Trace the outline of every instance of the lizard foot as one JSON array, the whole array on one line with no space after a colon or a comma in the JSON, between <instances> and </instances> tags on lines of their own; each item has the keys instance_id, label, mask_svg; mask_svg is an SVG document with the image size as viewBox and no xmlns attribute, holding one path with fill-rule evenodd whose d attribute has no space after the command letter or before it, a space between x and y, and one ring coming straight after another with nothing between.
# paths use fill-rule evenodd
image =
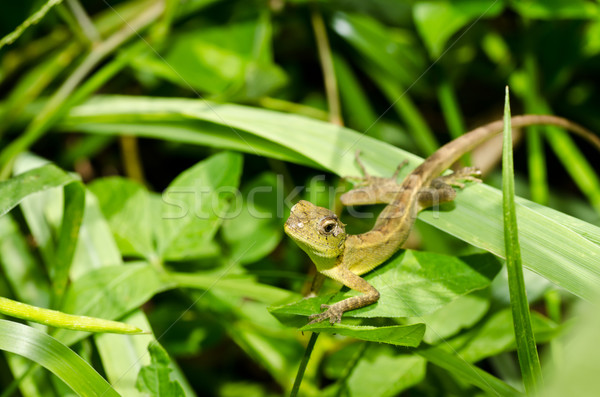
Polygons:
<instances>
[{"instance_id":1,"label":"lizard foot","mask_svg":"<svg viewBox=\"0 0 600 397\"><path fill-rule=\"evenodd\" d=\"M447 184L451 186L457 187L462 189L466 186L461 181L483 182L480 180L481 172L478 168L474 167L466 167L455 171L451 174L439 177L440 180Z\"/></svg>"},{"instance_id":2,"label":"lizard foot","mask_svg":"<svg viewBox=\"0 0 600 397\"><path fill-rule=\"evenodd\" d=\"M313 324L324 321L324 320L329 319L330 323L332 324L341 322L342 315L344 311L339 309L336 309L335 305L330 305L322 304L320 309L326 309L326 311L309 316L309 320L312 320L307 324Z\"/></svg>"}]
</instances>

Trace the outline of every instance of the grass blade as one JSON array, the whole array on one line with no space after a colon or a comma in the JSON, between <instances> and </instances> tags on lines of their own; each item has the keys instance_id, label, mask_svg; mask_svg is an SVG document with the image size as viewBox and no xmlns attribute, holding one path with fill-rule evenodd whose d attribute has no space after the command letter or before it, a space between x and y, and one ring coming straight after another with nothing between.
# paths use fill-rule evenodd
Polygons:
<instances>
[{"instance_id":1,"label":"grass blade","mask_svg":"<svg viewBox=\"0 0 600 397\"><path fill-rule=\"evenodd\" d=\"M61 125L62 129L108 134L121 134L123 130L107 130L111 123L119 122L121 126L131 123L134 127L178 122L183 119L204 121L208 125L228 126L220 129L220 139L236 142L237 147L250 151L247 144L251 144L253 149L267 155L277 147L282 148L289 154L288 160L329 170L339 175L359 175L360 171L356 166L352 154L359 144L363 153L362 160L373 175L390 176L402 159L407 159L411 165L402 171L403 176L422 161L419 157L348 129L303 117L237 105L206 105L204 101L181 99L110 96L97 97L83 105L74 108ZM522 252L525 265L554 283L585 299L593 299L600 281L600 247L592 241L600 241L600 228L575 220L565 223L567 216L519 199L517 209L519 215ZM469 243L504 258L501 195L499 191L483 184L476 184L458 192L452 211L423 211L418 215L420 219ZM196 144L204 132L198 125L193 132L191 128L182 139ZM153 134L153 138L170 140L170 130L158 127ZM254 136L259 139L242 141L240 137ZM262 147L268 141L269 147ZM130 133L137 133L131 128Z\"/></svg>"},{"instance_id":2,"label":"grass blade","mask_svg":"<svg viewBox=\"0 0 600 397\"><path fill-rule=\"evenodd\" d=\"M516 208L514 197L514 174L512 148L512 136L508 86L506 92L504 120L503 163L503 193L504 229L506 257L508 276L509 291L514 324L515 337L519 362L525 388L528 394L533 395L539 390L541 381L541 369L532 329L528 302L524 282L520 248L518 236Z\"/></svg>"},{"instance_id":3,"label":"grass blade","mask_svg":"<svg viewBox=\"0 0 600 397\"><path fill-rule=\"evenodd\" d=\"M90 365L66 346L44 333L31 327L5 320L0 320L0 349L23 356L44 367L60 378L80 396L118 397L119 395Z\"/></svg>"},{"instance_id":4,"label":"grass blade","mask_svg":"<svg viewBox=\"0 0 600 397\"><path fill-rule=\"evenodd\" d=\"M74 256L85 206L85 189L81 183L76 182L64 186L64 206L63 217L53 263L51 270L51 275L54 286L55 298L59 303L66 290L71 264Z\"/></svg>"}]
</instances>

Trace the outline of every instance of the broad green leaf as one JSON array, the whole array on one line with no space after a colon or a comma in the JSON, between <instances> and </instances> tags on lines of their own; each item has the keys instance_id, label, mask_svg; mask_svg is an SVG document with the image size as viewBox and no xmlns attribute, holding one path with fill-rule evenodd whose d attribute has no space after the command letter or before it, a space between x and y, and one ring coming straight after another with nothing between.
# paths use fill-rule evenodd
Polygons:
<instances>
[{"instance_id":1,"label":"broad green leaf","mask_svg":"<svg viewBox=\"0 0 600 397\"><path fill-rule=\"evenodd\" d=\"M426 369L426 361L421 356L402 354L391 346L370 344L361 358L353 369L346 382L346 387L350 395L361 396L397 396L404 390L424 380Z\"/></svg>"},{"instance_id":2,"label":"broad green leaf","mask_svg":"<svg viewBox=\"0 0 600 397\"><path fill-rule=\"evenodd\" d=\"M425 323L426 329L424 341L431 344L447 338L455 334L462 329L466 329L470 328L485 315L490 305L489 299L482 293L475 292L458 298L444 306L435 312L418 317L407 319L411 323Z\"/></svg>"},{"instance_id":3,"label":"broad green leaf","mask_svg":"<svg viewBox=\"0 0 600 397\"><path fill-rule=\"evenodd\" d=\"M400 174L404 175L421 161L418 157L386 144L344 128L319 121L293 115L235 105L214 105L208 108L203 101L176 99L132 97L97 97L85 104L74 108L64 122L63 127L79 130L86 124L89 132L93 121L93 132L104 132L102 123L126 122L137 123L143 120L180 120L184 118L201 120L242 130L249 135L239 135L232 129L221 129L226 138L236 142L247 151L264 153L273 150L274 146L264 147L253 141L249 147L244 137L252 134L282 147L289 154L298 153L289 159L304 164L309 162L340 175L361 175L352 155L358 143L363 152L361 159L373 176L389 176L396 168L400 160L407 159L410 165ZM570 224L562 224L563 217L554 219L523 205L521 200L517 200L517 213L520 220L519 229L524 265L558 285L579 296L589 299L593 297L600 282L600 247L577 232L586 229L586 235L600 235L599 228L577 220L577 229ZM453 208L446 211L422 211L419 218L473 245L503 257L504 250L502 226L501 197L499 191L478 183L458 192ZM168 133L159 130L152 136L168 139ZM202 129L196 129L196 135L201 135ZM197 140L190 139L189 143L197 143Z\"/></svg>"},{"instance_id":4,"label":"broad green leaf","mask_svg":"<svg viewBox=\"0 0 600 397\"><path fill-rule=\"evenodd\" d=\"M165 349L157 343L152 343L147 347L151 358L151 363L140 370L137 385L140 392L145 392L154 397L185 397L183 389L179 383L171 379L170 375L171 369L168 367L171 361Z\"/></svg>"},{"instance_id":5,"label":"broad green leaf","mask_svg":"<svg viewBox=\"0 0 600 397\"><path fill-rule=\"evenodd\" d=\"M432 58L436 59L441 56L446 47L446 43L454 33L466 26L469 22L476 23L482 18L490 18L499 15L502 11L504 7L504 2L500 1L492 2L485 0L444 0L442 1L424 1L415 3L413 10L414 18L416 26L429 51Z\"/></svg>"},{"instance_id":6,"label":"broad green leaf","mask_svg":"<svg viewBox=\"0 0 600 397\"><path fill-rule=\"evenodd\" d=\"M34 193L44 191L51 188L64 186L77 180L73 177L53 164L47 164L40 167L18 175L6 181L0 182L0 216L5 214L17 205L28 196Z\"/></svg>"},{"instance_id":7,"label":"broad green leaf","mask_svg":"<svg viewBox=\"0 0 600 397\"><path fill-rule=\"evenodd\" d=\"M477 362L485 358L493 356L503 352L515 350L515 338L512 317L511 313L509 309L504 309L488 317L479 325L448 341L448 342L458 353L460 357L468 362ZM561 330L561 328L548 319L535 312L532 315L532 326L536 341L540 343L546 342L556 337Z\"/></svg>"},{"instance_id":8,"label":"broad green leaf","mask_svg":"<svg viewBox=\"0 0 600 397\"><path fill-rule=\"evenodd\" d=\"M407 250L393 257L384 265L367 274L364 278L380 292L381 296L377 303L366 307L348 312L345 316L354 317L410 317L421 316L434 311L463 295L488 286L501 267L498 262L492 255L475 255L461 259L432 253ZM309 315L320 312L320 305L324 303L332 303L360 293L354 291L338 293L334 296L322 296L303 300L293 304L272 308L272 313L276 315Z\"/></svg>"},{"instance_id":9,"label":"broad green leaf","mask_svg":"<svg viewBox=\"0 0 600 397\"><path fill-rule=\"evenodd\" d=\"M384 343L400 346L416 347L420 344L425 332L425 324L386 326L358 326L340 323L336 324L330 324L323 322L304 326L301 331L324 332L342 335L373 342Z\"/></svg>"},{"instance_id":10,"label":"broad green leaf","mask_svg":"<svg viewBox=\"0 0 600 397\"><path fill-rule=\"evenodd\" d=\"M132 180L118 177L111 177L96 180L88 186L97 198L102 212L109 222L113 234L122 254L128 256L140 256L150 260L155 256L152 240L153 239L151 217L147 216L151 210L148 192L143 186Z\"/></svg>"},{"instance_id":11,"label":"broad green leaf","mask_svg":"<svg viewBox=\"0 0 600 397\"><path fill-rule=\"evenodd\" d=\"M441 347L437 346L435 347L426 347L418 349L415 352L437 366L444 369L453 376L479 388L491 395L508 396L520 396L524 395L511 386L487 372L467 362L459 356L449 352Z\"/></svg>"},{"instance_id":12,"label":"broad green leaf","mask_svg":"<svg viewBox=\"0 0 600 397\"><path fill-rule=\"evenodd\" d=\"M84 396L113 397L120 396L90 365L66 346L55 339L40 331L24 325L0 319L0 349L23 356L44 367L56 375L77 393Z\"/></svg>"},{"instance_id":13,"label":"broad green leaf","mask_svg":"<svg viewBox=\"0 0 600 397\"><path fill-rule=\"evenodd\" d=\"M110 266L91 271L73 282L65 295L64 304L60 311L68 313L102 318L110 320L118 318L139 307L156 293L170 288L170 284L165 283L153 266L143 263L136 263L123 266ZM54 336L65 344L70 345L87 336L86 333L57 330Z\"/></svg>"},{"instance_id":14,"label":"broad green leaf","mask_svg":"<svg viewBox=\"0 0 600 397\"><path fill-rule=\"evenodd\" d=\"M86 194L86 207L79 240L75 265L72 269L71 275L76 284L79 279L95 269L111 266L116 274L120 275L129 269L122 262L121 255L113 238L113 234L102 214L94 194ZM156 340L152 335L137 335L133 338L124 335L107 334L94 334L94 340L99 353L103 369L108 379L118 392L125 396L135 396L140 394L135 387L138 372L142 366L150 363L147 353L147 345ZM144 330L151 330L151 326L141 309L136 309L121 321ZM178 368L173 367L173 371L188 396L195 395ZM146 285L150 289L155 287L155 283L150 282ZM118 298L120 293L113 295ZM149 295L153 291L146 291Z\"/></svg>"},{"instance_id":15,"label":"broad green leaf","mask_svg":"<svg viewBox=\"0 0 600 397\"><path fill-rule=\"evenodd\" d=\"M224 219L233 216L229 211L230 202L239 198L237 187L239 183L242 163L242 156L234 153L223 153L212 156L180 174L169 186L162 195L161 215L162 220L158 233L159 252L164 259L178 260L206 255L208 247L213 246L214 235Z\"/></svg>"},{"instance_id":16,"label":"broad green leaf","mask_svg":"<svg viewBox=\"0 0 600 397\"><path fill-rule=\"evenodd\" d=\"M264 173L247 183L240 191L240 199L233 203L230 212L237 215L225 220L222 229L223 240L231 246L229 257L241 263L249 263L257 261L272 251L280 241L283 233L282 222L276 211L283 201L282 185L282 180L278 180L274 173Z\"/></svg>"},{"instance_id":17,"label":"broad green leaf","mask_svg":"<svg viewBox=\"0 0 600 397\"><path fill-rule=\"evenodd\" d=\"M121 255L110 229L108 223L101 212L97 199L92 192L88 191L86 195L86 205L77 246L73 263L70 274L72 280L76 280L91 270L107 266L115 266L123 263Z\"/></svg>"}]
</instances>

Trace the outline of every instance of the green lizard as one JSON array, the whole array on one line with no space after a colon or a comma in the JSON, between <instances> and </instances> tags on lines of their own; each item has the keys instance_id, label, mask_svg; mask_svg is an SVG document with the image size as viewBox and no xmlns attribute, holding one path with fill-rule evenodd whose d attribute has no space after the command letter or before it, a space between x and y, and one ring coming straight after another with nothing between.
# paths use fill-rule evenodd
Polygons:
<instances>
[{"instance_id":1,"label":"green lizard","mask_svg":"<svg viewBox=\"0 0 600 397\"><path fill-rule=\"evenodd\" d=\"M342 313L375 303L379 298L379 292L360 276L370 271L388 259L400 248L407 238L419 212L438 203L452 201L456 194L452 186L462 187L461 180L478 181L479 172L474 168L466 168L445 176L439 175L465 154L484 141L503 130L503 122L500 120L475 129L441 147L405 178L401 185L397 184L395 176L391 178L382 178L365 175L359 189L351 191L340 197L344 205L384 203L388 204L379 215L373 228L366 233L350 235L345 232L344 225L332 211L302 200L293 206L284 227L286 233L309 255L319 273L362 293L333 304L320 306L326 311L309 316L311 324L329 319L332 324L341 321ZM563 118L546 115L525 115L512 117L512 127L521 127L540 124L560 126L586 138L600 149L600 138L582 127Z\"/></svg>"}]
</instances>

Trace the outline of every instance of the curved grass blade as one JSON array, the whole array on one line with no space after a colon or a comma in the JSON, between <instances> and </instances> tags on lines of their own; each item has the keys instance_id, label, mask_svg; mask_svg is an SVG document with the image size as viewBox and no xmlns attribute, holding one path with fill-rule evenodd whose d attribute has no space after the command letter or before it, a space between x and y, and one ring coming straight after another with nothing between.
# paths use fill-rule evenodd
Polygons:
<instances>
[{"instance_id":1,"label":"curved grass blade","mask_svg":"<svg viewBox=\"0 0 600 397\"><path fill-rule=\"evenodd\" d=\"M509 291L514 324L515 337L520 367L526 391L530 395L534 395L539 391L541 384L541 368L532 329L528 302L524 282L523 271L517 225L517 217L515 205L514 175L512 145L512 134L508 87L506 87L505 109L504 113L503 170L503 192L504 232Z\"/></svg>"},{"instance_id":2,"label":"curved grass blade","mask_svg":"<svg viewBox=\"0 0 600 397\"><path fill-rule=\"evenodd\" d=\"M44 367L53 373L66 383L73 391L82 396L113 397L120 396L105 379L100 376L88 363L66 346L44 333L31 327L5 320L0 320L0 349L25 357Z\"/></svg>"},{"instance_id":3,"label":"curved grass blade","mask_svg":"<svg viewBox=\"0 0 600 397\"><path fill-rule=\"evenodd\" d=\"M63 129L92 132L105 133L103 123L135 126L144 123L189 120L199 120L230 128L221 130L227 140L236 142L241 148L244 144L232 129L236 128L247 137L253 135L262 139L250 142L258 153L267 154L259 142L269 142L285 149L291 161L306 164L307 159L318 166L341 175L360 175L360 170L354 162L352 151L359 139L363 154L362 160L372 175L390 176L402 159L407 159L413 167L420 163L420 158L384 143L342 127L303 117L236 105L206 105L204 101L181 99L126 97L97 97L83 105L74 108L62 124ZM589 236L600 236L600 229L581 221L563 223L564 217L549 217L547 211L543 213L519 198L517 208L519 218L523 261L526 266L556 284L585 299L593 299L600 281L600 248ZM475 246L504 258L501 197L499 190L478 183L459 192L451 211L422 211L418 218ZM169 139L169 130L155 131L154 138ZM197 137L203 135L203 125L194 130ZM410 171L411 167L406 167L402 175ZM111 134L120 133L112 129Z\"/></svg>"}]
</instances>

